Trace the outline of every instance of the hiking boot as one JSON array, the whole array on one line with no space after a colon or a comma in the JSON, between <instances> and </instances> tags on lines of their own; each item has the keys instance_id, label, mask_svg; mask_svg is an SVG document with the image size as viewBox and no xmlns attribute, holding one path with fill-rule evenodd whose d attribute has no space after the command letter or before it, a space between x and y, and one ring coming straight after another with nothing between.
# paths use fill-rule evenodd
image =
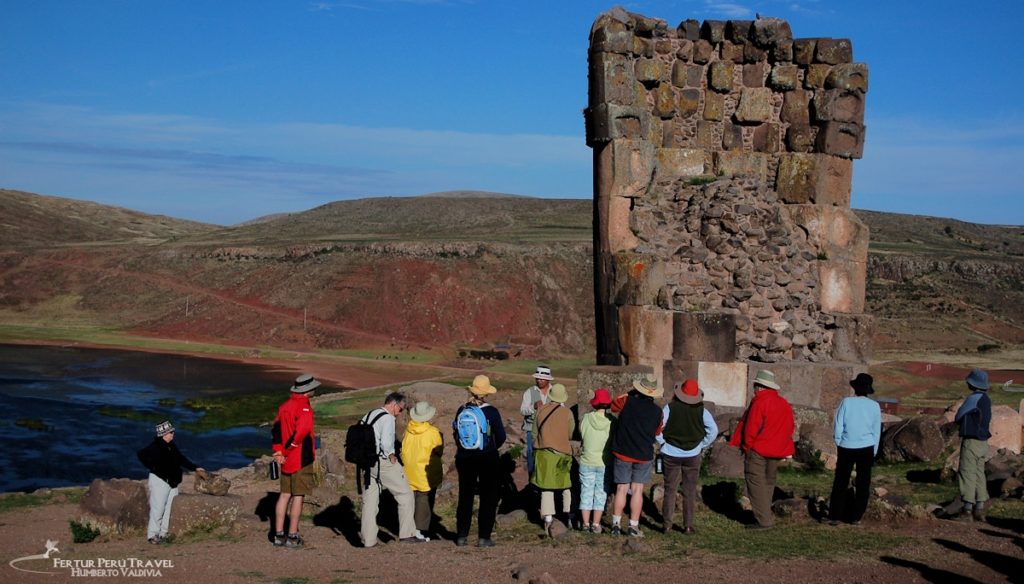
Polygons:
<instances>
[{"instance_id":1,"label":"hiking boot","mask_svg":"<svg viewBox=\"0 0 1024 584\"><path fill-rule=\"evenodd\" d=\"M986 518L984 509L981 505L977 505L974 509L972 515L974 521L981 522L985 522Z\"/></svg>"},{"instance_id":2,"label":"hiking boot","mask_svg":"<svg viewBox=\"0 0 1024 584\"><path fill-rule=\"evenodd\" d=\"M467 537L458 537L456 540L455 545L461 547L467 546L468 542Z\"/></svg>"},{"instance_id":3,"label":"hiking boot","mask_svg":"<svg viewBox=\"0 0 1024 584\"><path fill-rule=\"evenodd\" d=\"M596 523L591 525L589 531L594 534L598 534L602 533L602 526Z\"/></svg>"},{"instance_id":4,"label":"hiking boot","mask_svg":"<svg viewBox=\"0 0 1024 584\"><path fill-rule=\"evenodd\" d=\"M612 525L610 533L614 536L619 536L623 534L619 525Z\"/></svg>"},{"instance_id":5,"label":"hiking boot","mask_svg":"<svg viewBox=\"0 0 1024 584\"><path fill-rule=\"evenodd\" d=\"M663 534L670 534L673 528L673 524L669 523L667 523L663 525L662 530Z\"/></svg>"},{"instance_id":6,"label":"hiking boot","mask_svg":"<svg viewBox=\"0 0 1024 584\"><path fill-rule=\"evenodd\" d=\"M828 526L834 526L832 527L838 526L840 525L840 521L835 519L831 519L827 521Z\"/></svg>"},{"instance_id":7,"label":"hiking boot","mask_svg":"<svg viewBox=\"0 0 1024 584\"><path fill-rule=\"evenodd\" d=\"M641 538L645 536L640 530L638 526L634 526L630 525L628 529L628 536L631 537Z\"/></svg>"},{"instance_id":8,"label":"hiking boot","mask_svg":"<svg viewBox=\"0 0 1024 584\"><path fill-rule=\"evenodd\" d=\"M683 534L686 535L695 535L695 528L691 526L690 526L683 528Z\"/></svg>"},{"instance_id":9,"label":"hiking boot","mask_svg":"<svg viewBox=\"0 0 1024 584\"><path fill-rule=\"evenodd\" d=\"M148 543L155 545L161 544L163 539L159 536L154 536L147 539Z\"/></svg>"},{"instance_id":10,"label":"hiking boot","mask_svg":"<svg viewBox=\"0 0 1024 584\"><path fill-rule=\"evenodd\" d=\"M274 546L280 547L285 545L286 541L286 537L284 532L274 533L272 542Z\"/></svg>"},{"instance_id":11,"label":"hiking boot","mask_svg":"<svg viewBox=\"0 0 1024 584\"><path fill-rule=\"evenodd\" d=\"M955 521L969 523L974 521L974 510L965 507L953 518Z\"/></svg>"},{"instance_id":12,"label":"hiking boot","mask_svg":"<svg viewBox=\"0 0 1024 584\"><path fill-rule=\"evenodd\" d=\"M477 543L477 547L487 548L491 547L495 547L496 544L489 538L480 538Z\"/></svg>"},{"instance_id":13,"label":"hiking boot","mask_svg":"<svg viewBox=\"0 0 1024 584\"><path fill-rule=\"evenodd\" d=\"M296 533L297 534L289 534L286 539L285 547L291 549L299 549L304 547L304 541L300 535Z\"/></svg>"}]
</instances>

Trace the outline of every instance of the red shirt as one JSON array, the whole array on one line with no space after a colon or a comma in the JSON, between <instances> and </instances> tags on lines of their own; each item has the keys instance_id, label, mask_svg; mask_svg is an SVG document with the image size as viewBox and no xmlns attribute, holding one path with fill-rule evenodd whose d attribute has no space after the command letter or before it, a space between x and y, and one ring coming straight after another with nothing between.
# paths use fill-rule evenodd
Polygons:
<instances>
[{"instance_id":1,"label":"red shirt","mask_svg":"<svg viewBox=\"0 0 1024 584\"><path fill-rule=\"evenodd\" d=\"M792 438L794 430L794 419L791 405L772 388L759 388L728 444L740 447L744 452L751 450L766 458L779 459L794 455L795 448Z\"/></svg>"},{"instance_id":2,"label":"red shirt","mask_svg":"<svg viewBox=\"0 0 1024 584\"><path fill-rule=\"evenodd\" d=\"M285 461L281 469L283 473L292 474L311 463L315 460L315 449L313 441L314 425L314 415L307 394L293 393L290 398L279 407L277 419L281 421L281 438L285 443L272 445L272 450L282 452L285 456Z\"/></svg>"}]
</instances>

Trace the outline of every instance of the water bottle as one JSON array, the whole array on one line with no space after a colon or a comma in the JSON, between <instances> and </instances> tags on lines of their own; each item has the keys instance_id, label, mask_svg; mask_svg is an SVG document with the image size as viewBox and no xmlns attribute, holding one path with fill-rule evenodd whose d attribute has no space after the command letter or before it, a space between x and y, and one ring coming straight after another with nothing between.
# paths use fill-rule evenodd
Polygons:
<instances>
[{"instance_id":1,"label":"water bottle","mask_svg":"<svg viewBox=\"0 0 1024 584\"><path fill-rule=\"evenodd\" d=\"M272 480L278 480L280 475L280 467L278 462L275 460L270 463L269 470L269 478Z\"/></svg>"},{"instance_id":2,"label":"water bottle","mask_svg":"<svg viewBox=\"0 0 1024 584\"><path fill-rule=\"evenodd\" d=\"M663 474L663 458L660 453L656 455L654 462L655 473L661 475L659 474Z\"/></svg>"}]
</instances>

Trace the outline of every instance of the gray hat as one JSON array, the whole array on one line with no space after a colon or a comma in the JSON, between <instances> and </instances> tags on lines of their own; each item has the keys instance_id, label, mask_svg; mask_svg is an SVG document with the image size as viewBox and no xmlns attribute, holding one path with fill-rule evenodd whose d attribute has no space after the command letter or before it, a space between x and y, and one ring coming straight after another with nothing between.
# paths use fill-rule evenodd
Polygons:
<instances>
[{"instance_id":1,"label":"gray hat","mask_svg":"<svg viewBox=\"0 0 1024 584\"><path fill-rule=\"evenodd\" d=\"M155 432L157 437L161 437L167 434L175 432L175 428L173 426L170 421L164 421L155 426Z\"/></svg>"},{"instance_id":2,"label":"gray hat","mask_svg":"<svg viewBox=\"0 0 1024 584\"><path fill-rule=\"evenodd\" d=\"M290 390L293 393L307 393L315 389L321 385L311 374L305 373L297 377L293 385Z\"/></svg>"}]
</instances>

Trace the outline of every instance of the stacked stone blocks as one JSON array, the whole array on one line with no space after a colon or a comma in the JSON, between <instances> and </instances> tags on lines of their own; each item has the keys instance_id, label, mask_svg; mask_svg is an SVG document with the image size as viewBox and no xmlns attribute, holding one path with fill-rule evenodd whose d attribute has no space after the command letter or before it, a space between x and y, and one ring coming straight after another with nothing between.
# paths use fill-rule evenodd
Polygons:
<instances>
[{"instance_id":1,"label":"stacked stone blocks","mask_svg":"<svg viewBox=\"0 0 1024 584\"><path fill-rule=\"evenodd\" d=\"M867 66L853 62L852 45L847 39L793 39L789 24L779 19L684 21L672 29L665 21L614 9L599 16L591 30L590 101L586 114L587 139L595 154L595 252L599 364L647 365L668 384L682 378L703 375L709 397L742 404L748 382L763 364L772 364L794 387L799 404L817 407L823 404L821 385L865 369L872 321L863 314L868 230L850 210L852 161L863 153Z\"/></svg>"}]
</instances>

